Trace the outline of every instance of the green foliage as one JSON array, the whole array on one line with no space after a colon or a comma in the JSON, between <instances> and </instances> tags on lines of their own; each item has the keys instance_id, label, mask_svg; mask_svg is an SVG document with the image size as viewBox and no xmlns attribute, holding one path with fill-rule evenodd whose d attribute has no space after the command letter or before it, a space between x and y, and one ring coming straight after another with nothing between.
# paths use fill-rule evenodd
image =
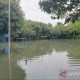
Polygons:
<instances>
[{"instance_id":1,"label":"green foliage","mask_svg":"<svg viewBox=\"0 0 80 80\"><path fill-rule=\"evenodd\" d=\"M50 14L52 13L57 15L57 18L63 17L68 10L69 12L73 10L71 9L74 9L78 7L79 7L80 1L80 0L40 0L39 4L41 9L46 12Z\"/></svg>"},{"instance_id":2,"label":"green foliage","mask_svg":"<svg viewBox=\"0 0 80 80\"><path fill-rule=\"evenodd\" d=\"M17 38L25 37L30 40L31 39L38 39L43 38L41 39L46 38L50 38L51 34L51 32L52 28L53 28L51 24L46 24L39 22L25 20L24 17L23 11L21 9L19 4L19 0L15 0L11 1L11 6L10 4L11 8L11 39L15 39L14 40ZM0 34L8 33L8 19L9 13L8 15L9 11L9 0L0 0Z\"/></svg>"},{"instance_id":3,"label":"green foliage","mask_svg":"<svg viewBox=\"0 0 80 80\"><path fill-rule=\"evenodd\" d=\"M21 9L19 4L19 0L12 0L11 3L11 33L14 34L12 33L16 31L16 29L17 29L21 27L22 27L22 26L24 20L23 15L23 13ZM8 1L10 0L0 0L0 32L1 34L6 33L8 33L8 15L9 11L8 6L9 6L9 2Z\"/></svg>"},{"instance_id":4,"label":"green foliage","mask_svg":"<svg viewBox=\"0 0 80 80\"><path fill-rule=\"evenodd\" d=\"M22 10L21 9L19 4L19 0L13 0L15 1L11 1L11 39L16 40L14 39L24 37L28 39L28 40L32 39L30 40L34 39L32 40L39 39L45 39L60 38L67 39L67 38L69 39L73 38L77 39L80 38L80 21L76 21L76 23L74 24L71 23L66 26L65 26L61 23L60 22L58 23L57 24L55 28L52 28L54 27L50 24L49 23L47 24L39 22L38 22L27 20L24 19L24 15ZM39 3L42 9L48 13L54 13L58 15L58 18L62 16L61 15L65 14L65 12L70 10L70 8L69 9L68 7L71 7L71 5L73 5L74 2L72 0L72 3L73 4L68 5L67 10L66 8L65 10L64 8L64 11L62 7L65 6L66 2L67 4L67 0L63 1L65 0L59 1L61 0L51 0L47 1L49 0L43 1L43 0L39 2L41 3ZM9 14L8 10L9 12L8 7L8 0L1 0L0 3L0 34L7 33L8 33L8 12ZM74 4L76 5L75 7L79 6L78 5L77 2L79 1L77 0L78 1ZM71 9L72 11L73 7ZM64 6L63 4L64 2ZM47 3L47 7L46 5ZM48 10L50 11L47 11Z\"/></svg>"},{"instance_id":5,"label":"green foliage","mask_svg":"<svg viewBox=\"0 0 80 80\"><path fill-rule=\"evenodd\" d=\"M51 34L51 29L52 31L53 27L51 24L47 24L39 22L32 21L28 20L27 19L24 23L24 26L22 28L24 32L26 38L27 36L27 39L39 39L50 38ZM22 35L23 37L23 34Z\"/></svg>"},{"instance_id":6,"label":"green foliage","mask_svg":"<svg viewBox=\"0 0 80 80\"><path fill-rule=\"evenodd\" d=\"M54 29L53 33L54 37L58 38L67 39L72 39L70 38L79 39L80 37L80 21L77 21L75 24L71 23L66 26L62 25L56 25L56 27Z\"/></svg>"}]
</instances>

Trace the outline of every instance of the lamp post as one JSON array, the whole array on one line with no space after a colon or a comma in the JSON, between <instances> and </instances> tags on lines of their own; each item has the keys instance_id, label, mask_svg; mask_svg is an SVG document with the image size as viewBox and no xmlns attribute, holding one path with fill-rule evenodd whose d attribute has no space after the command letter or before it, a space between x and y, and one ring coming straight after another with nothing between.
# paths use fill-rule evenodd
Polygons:
<instances>
[{"instance_id":1,"label":"lamp post","mask_svg":"<svg viewBox=\"0 0 80 80\"><path fill-rule=\"evenodd\" d=\"M10 49L10 40L11 42L10 36L10 32L11 20L10 22L11 16L10 17L11 9L11 0L9 0L9 4L8 9L9 7L8 13L9 11L8 16L8 33L9 37L8 44L8 53L9 57L8 55L9 59L9 68L10 76L10 80L12 80L11 69L11 62Z\"/></svg>"},{"instance_id":2,"label":"lamp post","mask_svg":"<svg viewBox=\"0 0 80 80\"><path fill-rule=\"evenodd\" d=\"M11 18L10 14L11 8L10 10L11 0L9 0L9 10L8 21L8 30L9 38L8 42L9 46L9 57L10 55L10 26L11 26L10 22L10 18Z\"/></svg>"}]
</instances>

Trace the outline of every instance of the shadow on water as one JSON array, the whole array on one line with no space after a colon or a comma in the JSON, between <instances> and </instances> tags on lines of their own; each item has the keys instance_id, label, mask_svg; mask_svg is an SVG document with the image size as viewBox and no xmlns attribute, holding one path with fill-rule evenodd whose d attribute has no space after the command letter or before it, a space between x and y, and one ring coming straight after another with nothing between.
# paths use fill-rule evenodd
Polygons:
<instances>
[{"instance_id":1,"label":"shadow on water","mask_svg":"<svg viewBox=\"0 0 80 80\"><path fill-rule=\"evenodd\" d=\"M53 79L53 73L56 68L58 69L67 67L70 67L74 69L75 68L80 68L80 40L39 40L41 41L37 40L39 41L35 41L21 42L12 42L11 45L11 61L12 73L12 77L13 79L17 79L21 80L28 79L35 77L40 79L40 76L45 79L45 75L49 75L47 74L52 73L50 77L51 78ZM1 76L0 74L0 79L9 79L8 69L9 65L8 67L8 56L5 54L1 54L3 55L0 55L0 72ZM37 67L37 66L39 67L36 70L34 69ZM42 66L43 67L40 67L38 66ZM46 66L46 70L45 68ZM37 74L38 73L40 74Z\"/></svg>"}]
</instances>

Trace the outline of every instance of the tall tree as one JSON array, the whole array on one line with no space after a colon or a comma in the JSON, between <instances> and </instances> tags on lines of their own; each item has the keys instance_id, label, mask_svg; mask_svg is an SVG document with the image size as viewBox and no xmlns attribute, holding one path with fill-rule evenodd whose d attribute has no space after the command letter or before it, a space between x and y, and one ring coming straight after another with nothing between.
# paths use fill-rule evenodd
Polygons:
<instances>
[{"instance_id":1,"label":"tall tree","mask_svg":"<svg viewBox=\"0 0 80 80\"><path fill-rule=\"evenodd\" d=\"M19 0L11 0L11 32L13 32L18 28L22 26L22 23L24 19L22 10L21 9L19 4ZM8 6L9 6L9 2L8 1L10 0L0 0L0 33L4 34L2 33L8 33L8 15L9 11Z\"/></svg>"}]
</instances>

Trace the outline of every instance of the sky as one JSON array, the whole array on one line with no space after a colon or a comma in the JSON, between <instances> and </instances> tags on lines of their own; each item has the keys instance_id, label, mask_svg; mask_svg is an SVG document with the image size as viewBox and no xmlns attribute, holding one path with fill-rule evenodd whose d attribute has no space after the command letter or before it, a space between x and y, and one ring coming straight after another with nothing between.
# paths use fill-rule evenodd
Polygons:
<instances>
[{"instance_id":1,"label":"sky","mask_svg":"<svg viewBox=\"0 0 80 80\"><path fill-rule=\"evenodd\" d=\"M37 21L45 23L51 23L54 27L56 24L56 23L61 21L62 22L64 20L52 20L50 16L52 16L46 13L47 12L41 11L41 10L38 4L39 0L21 0L20 3L20 5L25 15L25 19L30 20Z\"/></svg>"}]
</instances>

